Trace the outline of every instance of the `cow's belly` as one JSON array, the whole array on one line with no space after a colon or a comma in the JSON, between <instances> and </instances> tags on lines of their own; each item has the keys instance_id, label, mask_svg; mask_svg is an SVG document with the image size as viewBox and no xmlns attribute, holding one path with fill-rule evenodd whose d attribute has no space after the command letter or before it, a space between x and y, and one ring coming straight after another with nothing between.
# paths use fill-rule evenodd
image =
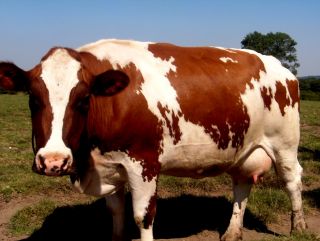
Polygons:
<instances>
[{"instance_id":1,"label":"cow's belly","mask_svg":"<svg viewBox=\"0 0 320 241\"><path fill-rule=\"evenodd\" d=\"M161 173L163 174L175 176L199 178L209 176L215 176L220 174L226 171L230 166L234 164L235 149L232 148L224 150L217 150L217 146L214 144L190 144L186 145L178 145L169 147L165 149L163 155L162 153L160 157L161 169Z\"/></svg>"},{"instance_id":2,"label":"cow's belly","mask_svg":"<svg viewBox=\"0 0 320 241\"><path fill-rule=\"evenodd\" d=\"M249 151L250 155L245 158L236 158L236 156L240 157L240 155L235 155L235 149L215 150L215 145L185 145L181 146L175 146L166 151L161 157L160 161L162 165L161 171L163 174L175 176L200 178L219 175L224 172L227 172L236 179L251 178L255 184L264 174L270 170L272 163L272 161L263 148L257 148L252 151Z\"/></svg>"}]
</instances>

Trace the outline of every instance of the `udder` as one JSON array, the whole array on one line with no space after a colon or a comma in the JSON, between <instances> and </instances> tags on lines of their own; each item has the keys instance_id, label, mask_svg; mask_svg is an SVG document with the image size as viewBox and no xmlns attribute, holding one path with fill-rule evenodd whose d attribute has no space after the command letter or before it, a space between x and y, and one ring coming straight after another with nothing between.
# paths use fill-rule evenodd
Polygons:
<instances>
[{"instance_id":1,"label":"udder","mask_svg":"<svg viewBox=\"0 0 320 241\"><path fill-rule=\"evenodd\" d=\"M267 172L271 169L272 164L272 160L262 148L258 148L246 159L242 165L234 168L229 172L233 178L238 179L251 179L254 184L258 182L264 175Z\"/></svg>"}]
</instances>

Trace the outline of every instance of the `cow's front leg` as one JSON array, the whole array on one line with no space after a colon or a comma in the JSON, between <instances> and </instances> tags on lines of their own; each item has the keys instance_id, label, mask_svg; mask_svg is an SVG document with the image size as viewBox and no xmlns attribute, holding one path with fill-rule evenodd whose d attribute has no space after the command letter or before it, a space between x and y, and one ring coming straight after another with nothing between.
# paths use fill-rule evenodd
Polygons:
<instances>
[{"instance_id":1,"label":"cow's front leg","mask_svg":"<svg viewBox=\"0 0 320 241\"><path fill-rule=\"evenodd\" d=\"M139 229L140 229L141 241L153 241L153 223L156 212L156 190L158 175L154 175L150 177L146 177L142 174L142 170L140 165L136 161L130 170L128 172L128 181L132 196L132 200L134 216L135 221Z\"/></svg>"},{"instance_id":2,"label":"cow's front leg","mask_svg":"<svg viewBox=\"0 0 320 241\"><path fill-rule=\"evenodd\" d=\"M115 194L105 196L106 204L107 208L108 208L112 215L113 220L112 241L122 241L126 239L124 230L125 222L125 199L124 188L120 188Z\"/></svg>"},{"instance_id":3,"label":"cow's front leg","mask_svg":"<svg viewBox=\"0 0 320 241\"><path fill-rule=\"evenodd\" d=\"M233 180L233 186L234 200L232 216L230 222L229 226L224 234L221 238L222 241L235 241L242 240L242 235L243 219L246 206L248 198L252 185L250 182L237 180Z\"/></svg>"},{"instance_id":4,"label":"cow's front leg","mask_svg":"<svg viewBox=\"0 0 320 241\"><path fill-rule=\"evenodd\" d=\"M153 241L153 223L156 212L156 177L150 182L142 182L135 187L132 187L132 198L134 217L136 223L140 230L141 241Z\"/></svg>"}]
</instances>

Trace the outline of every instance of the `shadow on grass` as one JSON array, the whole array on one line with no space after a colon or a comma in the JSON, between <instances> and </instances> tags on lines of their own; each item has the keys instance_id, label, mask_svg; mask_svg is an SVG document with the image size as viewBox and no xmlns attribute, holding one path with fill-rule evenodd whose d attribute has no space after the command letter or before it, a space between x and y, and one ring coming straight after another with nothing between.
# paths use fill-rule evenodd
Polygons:
<instances>
[{"instance_id":1,"label":"shadow on grass","mask_svg":"<svg viewBox=\"0 0 320 241\"><path fill-rule=\"evenodd\" d=\"M313 205L317 208L320 208L320 188L316 189L308 191L303 192L303 196L308 199L309 199L312 204Z\"/></svg>"},{"instance_id":2,"label":"shadow on grass","mask_svg":"<svg viewBox=\"0 0 320 241\"><path fill-rule=\"evenodd\" d=\"M156 239L179 238L185 237L196 234L204 230L211 230L218 231L221 235L226 229L231 215L232 205L225 197L199 197L188 195L183 196L158 200L157 213L154 224L154 235ZM60 207L54 210L54 212L47 217L41 228L33 233L30 237L24 240L30 241L43 240L49 241L54 240L90 240L94 241L111 240L112 224L112 219L110 214L106 209L104 199L100 199L88 205L80 205ZM127 235L134 239L139 237L139 233L133 219L131 204L131 197L127 194L126 201L126 225ZM247 209L244 222L246 228L250 229L254 229L260 232L273 233Z\"/></svg>"}]
</instances>

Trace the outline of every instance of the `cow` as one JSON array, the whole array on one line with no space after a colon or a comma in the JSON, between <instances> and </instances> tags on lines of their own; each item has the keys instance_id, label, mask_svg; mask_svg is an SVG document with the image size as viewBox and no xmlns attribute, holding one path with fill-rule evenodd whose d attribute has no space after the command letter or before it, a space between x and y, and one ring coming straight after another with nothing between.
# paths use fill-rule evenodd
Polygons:
<instances>
[{"instance_id":1,"label":"cow","mask_svg":"<svg viewBox=\"0 0 320 241\"><path fill-rule=\"evenodd\" d=\"M153 240L152 226L156 212L157 182L160 174L196 178L211 177L226 172L232 177L234 198L233 210L229 225L220 239L226 241L242 239L243 217L251 187L274 165L277 173L282 179L292 204L292 230L304 230L306 226L302 205L302 169L297 158L299 138L299 86L296 77L272 56L266 56L250 50L215 47L182 47L171 44L125 40L107 39L85 45L77 49L54 47L41 59L40 63L27 72L10 62L0 62L0 86L5 89L28 92L31 114L35 156L33 170L41 175L55 176L70 175L72 183L78 191L95 196L105 196L113 217L113 240L122 240L124 229L124 186L127 182L132 198L134 220L139 228L142 241Z\"/></svg>"}]
</instances>

